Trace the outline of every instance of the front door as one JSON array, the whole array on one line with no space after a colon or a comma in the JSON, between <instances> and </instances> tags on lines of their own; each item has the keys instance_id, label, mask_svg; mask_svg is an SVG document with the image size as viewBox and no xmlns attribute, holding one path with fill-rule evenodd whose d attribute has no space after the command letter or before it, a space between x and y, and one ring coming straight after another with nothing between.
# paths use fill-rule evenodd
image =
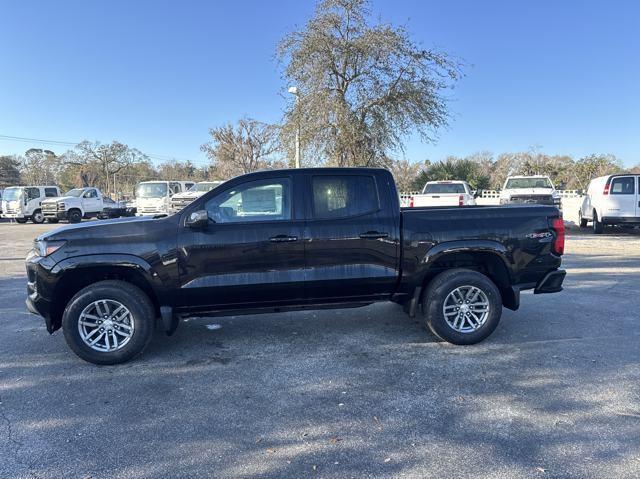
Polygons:
<instances>
[{"instance_id":1,"label":"front door","mask_svg":"<svg viewBox=\"0 0 640 479\"><path fill-rule=\"evenodd\" d=\"M298 303L303 299L304 287L304 246L302 241L303 219L296 219L293 182L292 177L286 176L236 183L203 203L201 207L207 210L210 221L207 228L193 229L182 226L179 235L179 245L180 293L178 302L181 306L200 307L204 310L231 309L235 306L263 307L281 304Z\"/></svg>"},{"instance_id":2,"label":"front door","mask_svg":"<svg viewBox=\"0 0 640 479\"><path fill-rule=\"evenodd\" d=\"M341 174L313 174L308 177L308 218L306 230L306 268L305 285L307 298L314 303L326 303L348 299L376 299L392 294L399 273L397 212L393 213L393 207L397 202L387 197L388 186L376 184L385 180L372 174L355 173Z\"/></svg>"}]
</instances>

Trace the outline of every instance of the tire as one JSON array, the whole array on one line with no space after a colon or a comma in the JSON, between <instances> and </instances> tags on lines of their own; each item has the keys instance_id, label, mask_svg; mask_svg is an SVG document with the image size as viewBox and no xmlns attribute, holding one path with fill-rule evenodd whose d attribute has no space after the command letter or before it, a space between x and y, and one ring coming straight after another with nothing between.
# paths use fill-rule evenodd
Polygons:
<instances>
[{"instance_id":1,"label":"tire","mask_svg":"<svg viewBox=\"0 0 640 479\"><path fill-rule=\"evenodd\" d=\"M73 209L68 212L67 216L70 223L77 223L81 222L82 218L82 215L80 210L76 209Z\"/></svg>"},{"instance_id":2,"label":"tire","mask_svg":"<svg viewBox=\"0 0 640 479\"><path fill-rule=\"evenodd\" d=\"M16 222L20 224L25 224L27 221L27 219L25 218L15 218Z\"/></svg>"},{"instance_id":3,"label":"tire","mask_svg":"<svg viewBox=\"0 0 640 479\"><path fill-rule=\"evenodd\" d=\"M91 363L109 365L126 362L141 353L151 340L155 325L155 310L148 296L137 287L127 282L114 280L106 280L87 286L76 294L67 304L63 314L62 323L65 339L69 347L81 358ZM99 338L93 346L87 344L97 338ZM124 314L118 305L126 307ZM112 318L107 319L107 315L113 315Z\"/></svg>"},{"instance_id":4,"label":"tire","mask_svg":"<svg viewBox=\"0 0 640 479\"><path fill-rule=\"evenodd\" d=\"M40 224L44 223L45 219L45 218L41 210L35 210L31 217L31 221L35 224Z\"/></svg>"},{"instance_id":5,"label":"tire","mask_svg":"<svg viewBox=\"0 0 640 479\"><path fill-rule=\"evenodd\" d=\"M444 272L435 277L430 283L423 298L423 309L429 329L438 337L450 343L458 345L468 345L477 343L485 339L495 330L499 323L502 311L502 299L499 291L495 284L486 276L478 272L466 269L453 269ZM462 293L462 299L471 297L466 303L458 301L461 296L456 292ZM445 305L449 310L449 319L445 318ZM468 317L460 316L464 310L468 311ZM477 295L474 291L481 291ZM457 324L458 328L453 327Z\"/></svg>"},{"instance_id":6,"label":"tire","mask_svg":"<svg viewBox=\"0 0 640 479\"><path fill-rule=\"evenodd\" d=\"M583 212L579 211L579 224L581 228L586 228L588 223L588 220L582 217L582 213Z\"/></svg>"},{"instance_id":7,"label":"tire","mask_svg":"<svg viewBox=\"0 0 640 479\"><path fill-rule=\"evenodd\" d=\"M604 230L604 226L603 223L598 220L597 212L594 209L593 214L593 228L594 234L602 234Z\"/></svg>"},{"instance_id":8,"label":"tire","mask_svg":"<svg viewBox=\"0 0 640 479\"><path fill-rule=\"evenodd\" d=\"M47 221L48 223L53 224L57 224L59 221L59 219L55 218L48 218Z\"/></svg>"}]
</instances>

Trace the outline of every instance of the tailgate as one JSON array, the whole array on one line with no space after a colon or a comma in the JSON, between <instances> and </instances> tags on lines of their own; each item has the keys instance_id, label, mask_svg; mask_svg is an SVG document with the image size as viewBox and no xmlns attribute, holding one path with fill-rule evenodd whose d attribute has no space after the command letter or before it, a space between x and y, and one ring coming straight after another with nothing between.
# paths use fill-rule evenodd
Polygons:
<instances>
[{"instance_id":1,"label":"tailgate","mask_svg":"<svg viewBox=\"0 0 640 479\"><path fill-rule=\"evenodd\" d=\"M438 194L428 194L414 195L413 199L413 204L415 207L426 206L459 206L459 198L460 194L456 193L440 193Z\"/></svg>"}]
</instances>

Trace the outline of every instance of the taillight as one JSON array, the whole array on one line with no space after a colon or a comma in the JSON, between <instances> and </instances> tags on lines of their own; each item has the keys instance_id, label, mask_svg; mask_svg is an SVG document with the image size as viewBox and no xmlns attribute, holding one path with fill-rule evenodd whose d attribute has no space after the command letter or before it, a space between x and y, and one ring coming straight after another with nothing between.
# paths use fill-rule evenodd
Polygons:
<instances>
[{"instance_id":1,"label":"taillight","mask_svg":"<svg viewBox=\"0 0 640 479\"><path fill-rule=\"evenodd\" d=\"M464 204L464 195L459 195L459 201L458 206L463 206Z\"/></svg>"},{"instance_id":2,"label":"taillight","mask_svg":"<svg viewBox=\"0 0 640 479\"><path fill-rule=\"evenodd\" d=\"M555 239L552 244L552 249L555 254L560 255L564 255L565 239L565 228L564 223L562 218L553 218L551 226L556 234Z\"/></svg>"},{"instance_id":3,"label":"taillight","mask_svg":"<svg viewBox=\"0 0 640 479\"><path fill-rule=\"evenodd\" d=\"M409 199L409 207L414 207L414 198L412 195Z\"/></svg>"},{"instance_id":4,"label":"taillight","mask_svg":"<svg viewBox=\"0 0 640 479\"><path fill-rule=\"evenodd\" d=\"M608 180L605 184L603 192L603 195L608 195L609 193L610 185L610 181Z\"/></svg>"}]
</instances>

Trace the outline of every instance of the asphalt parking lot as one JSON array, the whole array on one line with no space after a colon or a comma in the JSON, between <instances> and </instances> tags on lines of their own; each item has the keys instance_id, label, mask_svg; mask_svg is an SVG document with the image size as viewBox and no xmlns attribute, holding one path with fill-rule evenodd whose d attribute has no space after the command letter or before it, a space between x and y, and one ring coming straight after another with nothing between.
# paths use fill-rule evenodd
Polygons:
<instances>
[{"instance_id":1,"label":"asphalt parking lot","mask_svg":"<svg viewBox=\"0 0 640 479\"><path fill-rule=\"evenodd\" d=\"M524 294L519 312L505 311L499 329L480 346L458 347L439 342L417 321L409 319L396 304L381 304L359 309L192 320L182 324L172 338L158 333L144 355L122 366L99 367L81 361L69 351L60 332L48 336L40 319L25 310L25 275L22 260L34 237L52 226L0 223L0 478L8 478L311 477L506 478L640 478L640 231L611 230L602 236L571 229L564 264L568 272L564 293L550 295Z\"/></svg>"}]
</instances>

